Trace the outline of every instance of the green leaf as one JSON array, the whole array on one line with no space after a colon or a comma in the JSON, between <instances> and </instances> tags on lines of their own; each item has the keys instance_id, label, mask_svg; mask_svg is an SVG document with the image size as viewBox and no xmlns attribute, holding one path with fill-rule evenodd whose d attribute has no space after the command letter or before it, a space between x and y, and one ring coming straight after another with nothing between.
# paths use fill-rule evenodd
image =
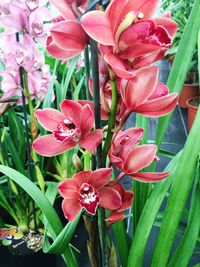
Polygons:
<instances>
[{"instance_id":1,"label":"green leaf","mask_svg":"<svg viewBox=\"0 0 200 267\"><path fill-rule=\"evenodd\" d=\"M16 148L10 136L6 131L5 133L5 143L7 147L9 152L10 152L13 162L16 168L20 173L24 174L26 173L24 169L24 165L20 158Z\"/></svg>"},{"instance_id":2,"label":"green leaf","mask_svg":"<svg viewBox=\"0 0 200 267\"><path fill-rule=\"evenodd\" d=\"M10 178L14 181L28 193L36 203L43 213L46 218L48 222L48 230L54 240L58 237L60 233L63 229L62 224L55 210L45 195L41 192L37 186L26 177L17 171L11 168L6 166L0 165L0 172L1 172ZM78 266L70 247L66 245L65 250L65 251L62 255L65 261L68 265L70 267L76 267Z\"/></svg>"},{"instance_id":3,"label":"green leaf","mask_svg":"<svg viewBox=\"0 0 200 267\"><path fill-rule=\"evenodd\" d=\"M194 185L192 197L191 204L187 226L187 228L182 239L181 240L168 266L168 267L179 266L188 266L191 257L197 241L200 227L200 220L199 216L200 206L200 162L198 162L198 166L197 167L195 184Z\"/></svg>"},{"instance_id":4,"label":"green leaf","mask_svg":"<svg viewBox=\"0 0 200 267\"><path fill-rule=\"evenodd\" d=\"M128 267L143 267L143 258L146 245L157 214L163 201L170 186L173 180L174 176L173 171L175 168L181 155L182 151L181 151L172 159L165 169L165 171L172 170L172 174L163 181L156 184L149 197L146 203L142 213L139 220L133 240L131 244L128 261Z\"/></svg>"},{"instance_id":5,"label":"green leaf","mask_svg":"<svg viewBox=\"0 0 200 267\"><path fill-rule=\"evenodd\" d=\"M119 252L120 262L122 266L123 267L127 267L127 263L129 250L130 246L130 238L127 233L126 230L125 223L124 221L120 221L113 224L113 229L117 246L118 252Z\"/></svg>"},{"instance_id":6,"label":"green leaf","mask_svg":"<svg viewBox=\"0 0 200 267\"><path fill-rule=\"evenodd\" d=\"M61 254L65 252L67 244L68 245L74 233L79 221L81 213L77 217L73 222L68 222L68 223L60 233L52 244L49 243L48 238L45 238L44 243L43 251L46 253L55 254Z\"/></svg>"},{"instance_id":7,"label":"green leaf","mask_svg":"<svg viewBox=\"0 0 200 267\"><path fill-rule=\"evenodd\" d=\"M184 148L179 162L174 174L175 179L172 185L167 204L163 220L156 244L153 256L152 265L150 266L166 266L168 259L169 254L175 237L179 222L181 218L184 211L187 199L192 186L194 174L196 167L197 160L200 150L200 140L199 136L200 128L200 109L199 109L196 116L193 126L188 137Z\"/></svg>"},{"instance_id":8,"label":"green leaf","mask_svg":"<svg viewBox=\"0 0 200 267\"><path fill-rule=\"evenodd\" d=\"M64 83L62 90L62 99L63 101L66 97L69 85L73 74L76 67L77 62L79 57L76 57L72 59L71 60L67 73Z\"/></svg>"}]
</instances>

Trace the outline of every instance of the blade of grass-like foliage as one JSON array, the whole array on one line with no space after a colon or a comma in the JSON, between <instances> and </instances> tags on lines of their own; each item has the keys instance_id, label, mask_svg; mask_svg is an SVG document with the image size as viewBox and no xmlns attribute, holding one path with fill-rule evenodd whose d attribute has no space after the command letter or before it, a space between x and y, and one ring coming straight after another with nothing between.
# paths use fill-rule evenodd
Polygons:
<instances>
[{"instance_id":1,"label":"blade of grass-like foliage","mask_svg":"<svg viewBox=\"0 0 200 267\"><path fill-rule=\"evenodd\" d=\"M149 197L146 203L137 226L136 230L131 246L129 254L128 263L128 267L143 267L143 258L146 245L152 228L157 214L163 201L172 182L174 177L174 172L173 171L175 168L181 155L182 151L181 151L172 159L165 169L165 171L172 170L171 175L165 180L156 184Z\"/></svg>"},{"instance_id":2,"label":"blade of grass-like foliage","mask_svg":"<svg viewBox=\"0 0 200 267\"><path fill-rule=\"evenodd\" d=\"M8 157L8 149L6 145L4 139L5 141L5 136L6 130L7 129L4 128L0 129L0 163L6 165L8 165L9 160Z\"/></svg>"},{"instance_id":3,"label":"blade of grass-like foliage","mask_svg":"<svg viewBox=\"0 0 200 267\"><path fill-rule=\"evenodd\" d=\"M25 175L26 173L24 169L24 165L20 158L16 148L10 136L6 131L5 133L5 143L11 155L11 157L16 168L19 172Z\"/></svg>"},{"instance_id":4,"label":"blade of grass-like foliage","mask_svg":"<svg viewBox=\"0 0 200 267\"><path fill-rule=\"evenodd\" d=\"M185 145L179 162L174 174L175 178L171 188L170 193L168 200L161 227L156 244L153 256L152 265L150 266L166 266L171 248L175 237L179 222L181 218L192 186L194 174L196 167L197 159L200 152L200 140L199 136L200 128L200 109L199 109L196 116L193 126L188 137Z\"/></svg>"},{"instance_id":5,"label":"blade of grass-like foliage","mask_svg":"<svg viewBox=\"0 0 200 267\"><path fill-rule=\"evenodd\" d=\"M133 233L135 232L139 219L147 199L149 193L149 189L151 185L147 183L142 183L137 181L133 181L133 190L134 194L133 209ZM148 133L149 119L139 114L136 114L136 127L142 127L144 130L144 135L141 141L141 144L146 144L148 141Z\"/></svg>"},{"instance_id":6,"label":"blade of grass-like foliage","mask_svg":"<svg viewBox=\"0 0 200 267\"><path fill-rule=\"evenodd\" d=\"M194 50L197 43L197 38L200 27L200 1L196 0L192 10L189 17L188 22L180 42L178 50L173 63L167 83L171 93L172 92L176 92L180 93L189 67L190 62L191 62ZM168 115L160 118L159 117L156 138L156 142L158 146L160 146L168 125L170 120L172 116L172 113Z\"/></svg>"},{"instance_id":7,"label":"blade of grass-like foliage","mask_svg":"<svg viewBox=\"0 0 200 267\"><path fill-rule=\"evenodd\" d=\"M25 154L26 149L24 132L24 128L22 123L18 116L16 114L13 109L10 109L8 112L8 121L10 133L10 135L12 139L14 144L18 151L19 157L22 163L26 162L25 161L25 157L26 153Z\"/></svg>"},{"instance_id":8,"label":"blade of grass-like foliage","mask_svg":"<svg viewBox=\"0 0 200 267\"><path fill-rule=\"evenodd\" d=\"M67 224L60 233L52 244L50 244L47 238L45 238L44 243L43 251L46 253L55 254L61 254L65 252L66 248L66 246L68 246L71 239L74 233L79 221L81 213L77 217L72 223L70 222L67 223Z\"/></svg>"},{"instance_id":9,"label":"blade of grass-like foliage","mask_svg":"<svg viewBox=\"0 0 200 267\"><path fill-rule=\"evenodd\" d=\"M82 87L83 83L85 79L85 77L83 76L76 87L74 93L73 94L73 98L74 100L78 100L79 98L79 94L80 90Z\"/></svg>"},{"instance_id":10,"label":"blade of grass-like foliage","mask_svg":"<svg viewBox=\"0 0 200 267\"><path fill-rule=\"evenodd\" d=\"M77 62L79 57L74 57L76 58L71 59L70 65L69 65L67 73L62 89L62 99L63 101L66 97L69 85L73 74L76 67Z\"/></svg>"},{"instance_id":11,"label":"blade of grass-like foliage","mask_svg":"<svg viewBox=\"0 0 200 267\"><path fill-rule=\"evenodd\" d=\"M125 222L123 221L118 222L113 224L113 229L117 246L118 252L119 252L120 262L122 267L127 267L127 263L129 251L130 245L130 238L127 233L126 231Z\"/></svg>"},{"instance_id":12,"label":"blade of grass-like foliage","mask_svg":"<svg viewBox=\"0 0 200 267\"><path fill-rule=\"evenodd\" d=\"M198 39L198 45L197 43L198 47L198 69L199 83L199 92L200 90L200 30L199 28Z\"/></svg>"},{"instance_id":13,"label":"blade of grass-like foliage","mask_svg":"<svg viewBox=\"0 0 200 267\"><path fill-rule=\"evenodd\" d=\"M49 86L48 90L45 97L43 101L43 106L42 104L43 108L45 108L50 107L52 102L52 98L53 92L54 84L56 80L56 73L59 63L58 59L57 61L56 59L55 62L53 73L51 76L51 82Z\"/></svg>"},{"instance_id":14,"label":"blade of grass-like foliage","mask_svg":"<svg viewBox=\"0 0 200 267\"><path fill-rule=\"evenodd\" d=\"M168 266L168 267L181 266L188 266L191 257L197 241L200 227L200 220L199 216L200 206L200 161L198 161L195 183L194 185L191 203L191 205L188 222L187 224L187 228L182 239L181 240Z\"/></svg>"},{"instance_id":15,"label":"blade of grass-like foliage","mask_svg":"<svg viewBox=\"0 0 200 267\"><path fill-rule=\"evenodd\" d=\"M8 202L2 190L1 189L0 187L0 206L1 206L10 214L17 224L19 223L19 221L14 211Z\"/></svg>"},{"instance_id":16,"label":"blade of grass-like foliage","mask_svg":"<svg viewBox=\"0 0 200 267\"><path fill-rule=\"evenodd\" d=\"M10 178L14 181L27 192L30 196L36 203L43 213L46 218L48 222L48 230L54 240L55 240L60 233L63 229L62 224L55 210L45 195L39 190L37 186L33 183L26 177L17 171L11 168L6 166L0 165L0 172L4 174ZM68 265L70 267L77 267L77 263L75 262L74 257L71 251L71 249L68 244L65 251L62 255L65 261Z\"/></svg>"}]
</instances>

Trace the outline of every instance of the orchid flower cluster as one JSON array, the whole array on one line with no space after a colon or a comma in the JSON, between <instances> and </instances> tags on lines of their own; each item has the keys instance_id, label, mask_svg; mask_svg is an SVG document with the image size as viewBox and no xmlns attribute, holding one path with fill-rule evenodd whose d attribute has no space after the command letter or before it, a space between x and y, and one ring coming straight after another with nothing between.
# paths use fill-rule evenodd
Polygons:
<instances>
[{"instance_id":1,"label":"orchid flower cluster","mask_svg":"<svg viewBox=\"0 0 200 267\"><path fill-rule=\"evenodd\" d=\"M49 66L45 64L45 59L43 54L39 49L39 45L44 45L50 23L44 23L49 21L51 14L49 9L43 6L48 2L45 0L21 0L19 1L12 0L8 1L1 1L0 6L0 24L3 31L1 34L1 43L0 47L1 55L1 60L4 64L5 70L0 72L2 79L1 84L1 88L3 95L0 99L1 103L17 97L17 104L21 104L22 85L21 85L19 68L23 68L28 74L28 86L31 99L35 98L40 102L43 100L48 88L50 79L50 71Z\"/></svg>"},{"instance_id":2,"label":"orchid flower cluster","mask_svg":"<svg viewBox=\"0 0 200 267\"><path fill-rule=\"evenodd\" d=\"M105 121L105 129L94 129L95 125L94 112L96 103L90 100L64 100L60 105L61 111L50 108L36 110L35 115L43 128L52 133L37 138L33 143L33 149L41 155L49 157L60 154L77 146L95 155L98 148L103 144L103 154L104 160L102 166L94 171L86 170L76 173L72 178L68 178L59 184L58 189L63 198L62 208L65 216L69 221L74 220L80 211L84 210L87 214L95 215L99 206L111 211L105 220L111 223L124 219L124 211L132 206L133 192L125 189L120 182L125 175L142 182L157 182L168 176L169 172L162 173L141 171L153 162L158 159L156 155L157 149L156 145L146 144L140 145L144 132L143 128L136 127L123 131L124 125L132 111L148 117L158 117L167 114L173 110L177 103L177 93L170 94L168 88L158 81L158 68L151 64L163 57L165 53L170 46L177 29L176 23L168 16L164 16L154 19L152 17L158 5L159 0L112 0L103 12L98 5L94 11L87 10L88 1L68 1L64 0L56 1L49 1L59 10L60 16L53 19L53 25L50 30L50 34L47 39L46 48L51 56L65 61L79 55L90 43L91 38L98 42L100 108L101 120ZM114 174L111 165L115 165L121 173L117 178L113 179ZM90 78L89 82L90 94L94 95L94 80Z\"/></svg>"}]
</instances>

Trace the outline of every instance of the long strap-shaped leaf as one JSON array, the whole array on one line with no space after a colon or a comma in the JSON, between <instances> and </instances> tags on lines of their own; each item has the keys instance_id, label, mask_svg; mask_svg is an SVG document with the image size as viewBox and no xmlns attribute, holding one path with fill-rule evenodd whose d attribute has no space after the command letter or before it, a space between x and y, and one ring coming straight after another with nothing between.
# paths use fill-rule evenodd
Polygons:
<instances>
[{"instance_id":1,"label":"long strap-shaped leaf","mask_svg":"<svg viewBox=\"0 0 200 267\"><path fill-rule=\"evenodd\" d=\"M168 267L181 266L185 267L188 266L188 263L192 255L198 236L200 228L200 219L199 215L200 209L200 161L198 161L196 176L192 197L190 210L189 217L187 225L187 228L184 235L179 244L168 266Z\"/></svg>"},{"instance_id":2,"label":"long strap-shaped leaf","mask_svg":"<svg viewBox=\"0 0 200 267\"><path fill-rule=\"evenodd\" d=\"M171 188L169 197L161 226L160 232L158 236L153 256L152 265L150 266L155 267L153 266L161 267L166 266L171 248L174 240L179 222L183 213L190 190L192 186L194 174L196 167L197 159L200 152L200 140L199 136L200 128L200 109L199 109L196 116L193 126L188 137L175 173L175 179L173 183Z\"/></svg>"},{"instance_id":3,"label":"long strap-shaped leaf","mask_svg":"<svg viewBox=\"0 0 200 267\"><path fill-rule=\"evenodd\" d=\"M53 238L55 240L59 235L63 228L62 224L55 210L45 195L41 192L37 186L26 177L17 171L11 168L6 166L0 165L0 172L4 174L10 178L14 181L28 193L36 203L41 210L48 221L48 230ZM65 252L62 254L63 258L68 265L70 267L76 267L78 266L76 260L75 260L70 247L69 248L69 244L66 248Z\"/></svg>"},{"instance_id":4,"label":"long strap-shaped leaf","mask_svg":"<svg viewBox=\"0 0 200 267\"><path fill-rule=\"evenodd\" d=\"M177 54L176 54L168 80L167 84L171 92L176 92L180 93L190 64L197 41L198 32L200 28L200 1L196 0L190 15L183 35L181 39ZM156 136L156 145L160 146L170 120L173 114L169 114L169 115L159 118Z\"/></svg>"},{"instance_id":5,"label":"long strap-shaped leaf","mask_svg":"<svg viewBox=\"0 0 200 267\"><path fill-rule=\"evenodd\" d=\"M154 223L156 216L170 186L172 182L173 176L173 172L167 179L157 184L156 184L147 201L139 220L134 237L132 242L128 260L128 267L139 267L143 266L143 260L144 252L148 238ZM166 168L165 167L165 171L175 169L176 166L182 152L179 152L170 162Z\"/></svg>"}]
</instances>

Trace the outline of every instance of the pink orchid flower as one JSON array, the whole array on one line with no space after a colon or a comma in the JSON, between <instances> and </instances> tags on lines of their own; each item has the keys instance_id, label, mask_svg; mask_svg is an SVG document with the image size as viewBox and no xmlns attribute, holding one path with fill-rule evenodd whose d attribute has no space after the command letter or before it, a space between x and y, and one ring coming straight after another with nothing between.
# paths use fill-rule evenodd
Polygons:
<instances>
[{"instance_id":1,"label":"pink orchid flower","mask_svg":"<svg viewBox=\"0 0 200 267\"><path fill-rule=\"evenodd\" d=\"M19 96L21 95L20 92L19 77L19 73L11 73L4 71L0 71L0 76L2 77L1 86L1 90L3 91L3 95L0 99L0 102L4 102L10 99L15 96Z\"/></svg>"},{"instance_id":2,"label":"pink orchid flower","mask_svg":"<svg viewBox=\"0 0 200 267\"><path fill-rule=\"evenodd\" d=\"M155 66L151 66L149 67L145 67L140 69L135 72L136 76L133 80L128 80L122 79L121 82L121 88L120 88L122 99L125 105L128 110L136 112L146 116L153 117L161 116L165 115L170 112L174 109L177 103L178 99L178 94L176 93L169 94L168 87L162 84L163 83L158 83L158 68Z\"/></svg>"},{"instance_id":3,"label":"pink orchid flower","mask_svg":"<svg viewBox=\"0 0 200 267\"><path fill-rule=\"evenodd\" d=\"M87 1L64 1L66 0L57 1L51 0L50 2L57 8L63 17L63 19L53 20L57 22L51 27L50 34L47 39L46 48L49 54L58 59L63 60L67 60L72 58L80 54L85 48L88 42L88 36L82 28L80 24L75 19L80 16L79 9L76 7L80 5L85 5Z\"/></svg>"},{"instance_id":4,"label":"pink orchid flower","mask_svg":"<svg viewBox=\"0 0 200 267\"><path fill-rule=\"evenodd\" d=\"M97 41L100 45L100 49L103 56L108 65L113 69L117 76L129 79L130 78L134 77L133 70L143 66L145 66L161 58L166 50L170 47L172 38L176 32L177 28L177 25L174 21L167 17L163 17L155 19L151 19L152 16L159 2L158 0L144 0L140 1L136 0L112 0L110 3L105 12L101 11L92 11L85 14L81 19L81 24L88 35Z\"/></svg>"},{"instance_id":5,"label":"pink orchid flower","mask_svg":"<svg viewBox=\"0 0 200 267\"><path fill-rule=\"evenodd\" d=\"M112 164L116 165L117 168L135 180L143 182L157 182L163 179L170 174L168 172L161 173L157 172L138 172L141 170L149 166L153 161L157 159L156 155L157 147L156 145L138 145L143 135L143 128L132 128L125 131L120 131L117 135L113 142L109 151L109 157Z\"/></svg>"},{"instance_id":6,"label":"pink orchid flower","mask_svg":"<svg viewBox=\"0 0 200 267\"><path fill-rule=\"evenodd\" d=\"M63 17L64 18L68 20L75 20L81 16L81 15L85 10L88 3L88 0L58 0L60 1L53 0L48 1L53 4L58 10L62 15Z\"/></svg>"},{"instance_id":7,"label":"pink orchid flower","mask_svg":"<svg viewBox=\"0 0 200 267\"><path fill-rule=\"evenodd\" d=\"M7 71L18 71L20 67L23 67L27 72L31 72L42 68L44 64L45 59L43 53L37 50L35 43L30 35L26 34L22 36L21 35L20 42L17 42L14 37L14 39L9 36L5 36L2 40L1 46L2 60L5 66Z\"/></svg>"},{"instance_id":8,"label":"pink orchid flower","mask_svg":"<svg viewBox=\"0 0 200 267\"><path fill-rule=\"evenodd\" d=\"M12 1L11 1L7 8L5 15L4 13L0 14L0 25L2 25L5 29L4 34L11 34L22 31L27 28L28 24L28 19L27 14L25 9L19 6L18 2Z\"/></svg>"},{"instance_id":9,"label":"pink orchid flower","mask_svg":"<svg viewBox=\"0 0 200 267\"><path fill-rule=\"evenodd\" d=\"M50 23L46 23L44 24L45 21L50 21L51 17L51 13L49 9L44 7L39 7L41 8L38 8L30 14L29 18L28 33L35 39L39 42L45 45L46 40L47 36L47 32L48 32L50 27Z\"/></svg>"},{"instance_id":10,"label":"pink orchid flower","mask_svg":"<svg viewBox=\"0 0 200 267\"><path fill-rule=\"evenodd\" d=\"M57 155L62 153L74 147L78 144L82 147L90 152L94 152L95 148L101 143L102 139L102 132L100 129L90 132L94 126L94 115L92 110L88 104L83 106L76 101L70 100L65 100L61 102L60 109L61 107L62 112L61 112L51 108L46 108L42 110L39 109L35 111L35 115L42 126L47 130L52 132L52 134L45 135L38 138L33 142L33 149L38 153L42 155L47 157Z\"/></svg>"},{"instance_id":11,"label":"pink orchid flower","mask_svg":"<svg viewBox=\"0 0 200 267\"><path fill-rule=\"evenodd\" d=\"M47 4L48 0L24 0L25 5L26 5L30 12L32 12L36 10L37 8L45 6Z\"/></svg>"},{"instance_id":12,"label":"pink orchid flower","mask_svg":"<svg viewBox=\"0 0 200 267\"><path fill-rule=\"evenodd\" d=\"M120 194L122 203L120 207L118 209L111 211L109 217L105 220L108 221L110 223L114 223L123 220L125 217L125 215L123 211L124 211L130 208L132 204L134 196L133 192L124 189L124 188L120 183L116 183L112 188L114 188ZM112 182L109 184L112 186Z\"/></svg>"},{"instance_id":13,"label":"pink orchid flower","mask_svg":"<svg viewBox=\"0 0 200 267\"><path fill-rule=\"evenodd\" d=\"M73 221L81 210L84 209L87 213L91 215L95 215L97 210L98 206L110 210L115 210L119 208L122 204L120 195L117 190L111 187L107 186L109 182L112 172L112 168L104 168L94 171L83 171L76 174L70 179L66 179L58 185L58 189L60 193L64 199L62 203L62 208L65 216L69 221Z\"/></svg>"}]
</instances>

